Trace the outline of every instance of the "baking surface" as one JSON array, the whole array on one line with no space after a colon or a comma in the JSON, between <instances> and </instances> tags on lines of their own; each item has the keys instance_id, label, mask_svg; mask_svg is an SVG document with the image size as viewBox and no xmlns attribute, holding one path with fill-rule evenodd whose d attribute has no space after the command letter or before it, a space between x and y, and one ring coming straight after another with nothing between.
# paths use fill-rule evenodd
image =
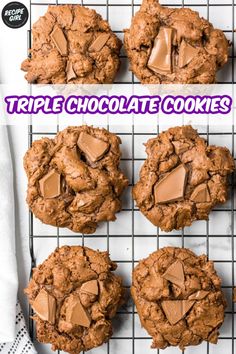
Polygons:
<instances>
[{"instance_id":1,"label":"baking surface","mask_svg":"<svg viewBox=\"0 0 236 354\"><path fill-rule=\"evenodd\" d=\"M123 143L121 147L123 156L121 165L129 179L130 184L123 196L123 211L117 215L117 222L101 225L94 235L77 235L65 229L58 229L42 224L33 217L31 226L29 224L28 211L25 201L26 180L22 164L22 159L28 145L28 133L27 128L9 127L16 179L17 222L18 226L17 235L17 253L20 284L20 298L24 305L25 315L27 311L27 304L22 290L26 285L30 270L29 238L29 225L33 244L34 254L37 265L41 262L59 245L72 245L83 244L94 249L109 250L112 259L118 263L117 273L121 274L128 289L131 281L131 273L138 260L147 256L156 249L167 245L188 247L198 254L206 253L215 262L215 266L223 282L223 290L226 296L228 304L226 311L225 323L221 329L219 342L216 346L205 343L199 346L188 348L184 353L191 354L222 354L223 351L228 354L236 352L233 305L232 300L232 286L235 282L235 270L234 265L236 255L234 238L235 210L234 195L232 187L235 183L232 178L229 194L229 200L225 205L215 208L210 217L209 222L202 221L196 222L189 228L185 228L183 232L174 232L167 234L161 232L148 221L144 217L137 209L132 201L130 193L132 184L137 180L140 167L145 157L145 150L142 144L149 138L161 131L163 127L158 128L154 121L153 126L144 127L118 126L109 126L110 130L120 135ZM93 350L88 353L107 354L144 354L159 352L150 349L151 341L147 334L141 327L138 317L130 299L126 308L122 308L114 321L114 334L109 343ZM4 28L7 34L2 40L8 50L1 53L1 78L3 82L13 83L17 80L22 83L24 74L18 69L27 52L27 24L24 28L17 31ZM201 15L210 19L216 27L223 29L228 39L233 40L234 36L232 32L235 6L233 0L171 0L161 3L176 6L188 6L200 12ZM84 0L82 4L91 6L108 19L113 30L122 38L122 29L129 26L131 16L138 8L140 1L122 0ZM235 133L231 127L226 129L212 126L198 127L199 131L210 143L228 147L234 155L235 147ZM234 83L235 69L232 57L229 63L219 74L218 78L220 82ZM117 82L131 82L136 80L128 70L127 59L122 51L122 67L117 78ZM33 126L32 141L46 134L53 135L57 130L56 126L35 131ZM32 22L45 12L45 5L32 5ZM39 354L52 353L49 345L42 345L34 341ZM159 353L172 354L181 352L176 348L169 348ZM35 0L34 3L55 3L55 1L43 1ZM60 3L78 3L78 1L60 1ZM28 6L30 1L21 1ZM3 5L9 1L3 0ZM0 34L3 29L0 24ZM8 69L13 66L13 70Z\"/></svg>"},{"instance_id":2,"label":"baking surface","mask_svg":"<svg viewBox=\"0 0 236 354\"><path fill-rule=\"evenodd\" d=\"M234 270L232 260L234 256L234 220L235 216L233 192L231 187L229 193L230 198L227 203L214 209L210 216L209 222L201 221L196 222L190 227L185 228L183 232L179 231L166 234L155 227L140 213L133 203L130 195L131 185L125 192L123 198L123 211L117 215L117 221L113 223L105 223L100 226L94 235L77 235L65 229L58 229L44 225L33 217L32 228L34 252L37 264L43 261L57 245L74 245L79 244L102 250L109 250L112 259L118 263L117 273L121 274L128 289L131 282L131 270L137 263L139 259L147 256L157 248L169 245L189 247L198 255L205 253L215 262L215 266L223 281L223 290L226 296L228 304L225 322L221 330L220 339L217 346L204 343L197 347L188 348L185 353L221 353L223 348L227 347L227 354L233 353L231 336L234 330L234 317L231 312L232 308L232 285L234 281ZM139 319L130 299L127 307L121 309L114 321L114 334L108 345L104 345L98 349L94 349L91 353L111 353L115 354L121 351L125 354L134 353L154 353L150 347L151 341L145 331L141 328ZM123 156L121 166L128 177L131 184L137 182L139 169L145 158L145 149L142 143L157 133L157 126L149 127L147 132L146 127L139 128L125 127L125 132L121 131L122 127L112 126L109 129L119 134L123 143L121 147ZM234 153L234 135L229 130L222 132L215 128L203 127L197 127L202 136L206 138L210 144L226 146ZM173 353L180 352L178 348L169 348L159 353ZM51 353L43 345L37 345L40 353ZM33 139L39 138L41 134L33 134ZM54 131L46 132L51 136Z\"/></svg>"}]
</instances>

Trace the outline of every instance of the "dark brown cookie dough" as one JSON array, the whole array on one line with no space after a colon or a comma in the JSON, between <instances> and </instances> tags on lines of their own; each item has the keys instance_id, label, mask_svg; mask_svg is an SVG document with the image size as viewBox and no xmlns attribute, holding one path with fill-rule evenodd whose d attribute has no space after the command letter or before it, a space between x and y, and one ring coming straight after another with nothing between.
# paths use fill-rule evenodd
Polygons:
<instances>
[{"instance_id":1,"label":"dark brown cookie dough","mask_svg":"<svg viewBox=\"0 0 236 354\"><path fill-rule=\"evenodd\" d=\"M146 150L148 157L141 169L140 174L140 179L133 189L133 196L142 213L155 225L160 227L164 231L170 231L174 229L180 229L186 226L190 226L194 220L207 220L211 210L216 204L226 202L227 198L227 175L231 173L235 169L234 160L227 148L212 146L207 146L205 139L201 138L196 131L190 126L174 127L162 133L157 137L149 140L146 145Z\"/></svg>"},{"instance_id":2,"label":"dark brown cookie dough","mask_svg":"<svg viewBox=\"0 0 236 354\"><path fill-rule=\"evenodd\" d=\"M116 269L116 264L111 261L107 252L103 252L95 251L86 247L74 246L64 246L57 249L40 265L34 269L32 278L26 290L25 291L34 310L35 314L33 318L36 323L37 337L40 342L52 344L52 350L60 349L71 354L77 354L84 350L89 350L102 344L108 340L112 334L112 327L111 320L115 315L118 308L123 302L124 291L122 287L122 283L120 278L111 272Z\"/></svg>"},{"instance_id":3,"label":"dark brown cookie dough","mask_svg":"<svg viewBox=\"0 0 236 354\"><path fill-rule=\"evenodd\" d=\"M81 83L93 84L106 83L112 83L119 68L120 63L119 54L121 46L121 42L118 38L111 30L108 22L102 19L102 17L93 10L79 5L60 5L56 6L50 5L46 14L35 23L32 30L33 42L31 53L31 58L25 60L22 64L21 69L27 72L25 78L30 83L48 84Z\"/></svg>"},{"instance_id":4,"label":"dark brown cookie dough","mask_svg":"<svg viewBox=\"0 0 236 354\"><path fill-rule=\"evenodd\" d=\"M60 227L67 227L75 232L90 233L95 232L98 222L115 220L115 213L121 210L120 195L128 184L128 180L119 169L120 155L119 145L121 141L118 136L105 130L86 126L70 127L58 133L54 139L44 138L34 142L24 157L24 166L28 179L27 202L33 213L44 223Z\"/></svg>"},{"instance_id":5,"label":"dark brown cookie dough","mask_svg":"<svg viewBox=\"0 0 236 354\"><path fill-rule=\"evenodd\" d=\"M185 84L189 84L198 83L203 84L214 83L216 80L216 72L228 61L228 50L229 44L223 32L214 28L207 20L200 18L198 13L188 8L174 8L162 7L157 0L143 0L140 10L133 17L130 29L125 30L124 41L125 46L130 63L130 68L140 81L145 84L166 84L170 83Z\"/></svg>"},{"instance_id":6,"label":"dark brown cookie dough","mask_svg":"<svg viewBox=\"0 0 236 354\"><path fill-rule=\"evenodd\" d=\"M133 272L133 281L131 291L140 319L142 325L153 338L152 348L156 348L163 349L169 346L179 346L180 350L188 346L200 344L203 340L213 343L217 343L219 333L218 331L224 320L224 311L226 304L224 296L221 290L221 281L215 271L213 262L207 260L206 255L197 256L191 251L187 249L168 247L159 250L153 253L147 258L139 262Z\"/></svg>"}]
</instances>

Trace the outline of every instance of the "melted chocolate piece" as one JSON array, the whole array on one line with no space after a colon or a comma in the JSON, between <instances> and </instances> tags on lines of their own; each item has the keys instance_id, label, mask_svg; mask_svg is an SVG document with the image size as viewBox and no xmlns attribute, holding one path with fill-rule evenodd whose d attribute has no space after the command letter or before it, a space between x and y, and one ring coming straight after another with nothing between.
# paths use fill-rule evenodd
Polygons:
<instances>
[{"instance_id":1,"label":"melted chocolate piece","mask_svg":"<svg viewBox=\"0 0 236 354\"><path fill-rule=\"evenodd\" d=\"M84 152L84 153L88 158L91 162L95 162L101 159L107 151L109 148L109 144L88 134L84 132L81 132L79 136L78 143L80 150Z\"/></svg>"},{"instance_id":2,"label":"melted chocolate piece","mask_svg":"<svg viewBox=\"0 0 236 354\"><path fill-rule=\"evenodd\" d=\"M56 27L51 34L52 41L53 41L56 47L62 56L66 56L68 51L67 46L67 41L65 36L61 28L60 27Z\"/></svg>"},{"instance_id":3,"label":"melted chocolate piece","mask_svg":"<svg viewBox=\"0 0 236 354\"><path fill-rule=\"evenodd\" d=\"M162 179L155 184L154 188L155 202L158 204L170 203L171 202L182 200L184 197L186 183L187 177L187 172L186 167L182 164L179 165L179 166L174 169L169 173Z\"/></svg>"},{"instance_id":4,"label":"melted chocolate piece","mask_svg":"<svg viewBox=\"0 0 236 354\"><path fill-rule=\"evenodd\" d=\"M54 170L51 170L50 172L46 174L43 178L39 180L39 184L41 193L44 198L54 198L59 196L61 192L60 176L61 175Z\"/></svg>"},{"instance_id":5,"label":"melted chocolate piece","mask_svg":"<svg viewBox=\"0 0 236 354\"><path fill-rule=\"evenodd\" d=\"M79 298L75 296L71 295L68 301L66 315L66 321L74 326L75 325L83 326L88 328L90 325L91 321L91 317L82 305Z\"/></svg>"},{"instance_id":6,"label":"melted chocolate piece","mask_svg":"<svg viewBox=\"0 0 236 354\"><path fill-rule=\"evenodd\" d=\"M66 71L67 75L67 80L68 82L73 79L77 77L76 73L74 72L73 65L69 60L67 63Z\"/></svg>"},{"instance_id":7,"label":"melted chocolate piece","mask_svg":"<svg viewBox=\"0 0 236 354\"><path fill-rule=\"evenodd\" d=\"M168 301L163 301L161 305L164 312L167 318L171 325L173 325L180 321L187 313L192 307L194 305L195 301L183 300L176 300L170 301L172 300L166 300Z\"/></svg>"},{"instance_id":8,"label":"melted chocolate piece","mask_svg":"<svg viewBox=\"0 0 236 354\"><path fill-rule=\"evenodd\" d=\"M89 48L90 53L91 52L96 51L94 52L99 52L104 46L107 42L110 36L110 34L108 33L101 33L94 41Z\"/></svg>"},{"instance_id":9,"label":"melted chocolate piece","mask_svg":"<svg viewBox=\"0 0 236 354\"><path fill-rule=\"evenodd\" d=\"M163 74L171 73L172 71L172 55L171 51L172 45L172 36L173 32L172 28L162 27L159 32L154 42L154 43L148 63L148 67L152 70L156 72L156 73Z\"/></svg>"},{"instance_id":10,"label":"melted chocolate piece","mask_svg":"<svg viewBox=\"0 0 236 354\"><path fill-rule=\"evenodd\" d=\"M201 203L210 202L211 200L207 185L208 184L202 183L196 187L191 195L190 200L194 201L196 203Z\"/></svg>"},{"instance_id":11,"label":"melted chocolate piece","mask_svg":"<svg viewBox=\"0 0 236 354\"><path fill-rule=\"evenodd\" d=\"M180 288L184 288L184 282L185 278L184 275L183 266L181 262L177 260L176 262L175 262L171 265L170 266L163 275L163 278L180 287Z\"/></svg>"},{"instance_id":12,"label":"melted chocolate piece","mask_svg":"<svg viewBox=\"0 0 236 354\"><path fill-rule=\"evenodd\" d=\"M34 301L32 305L32 307L36 313L41 319L49 322L53 324L55 323L56 307L56 301L54 297L49 294L46 290L42 289L38 294Z\"/></svg>"},{"instance_id":13,"label":"melted chocolate piece","mask_svg":"<svg viewBox=\"0 0 236 354\"><path fill-rule=\"evenodd\" d=\"M182 41L179 50L179 60L178 64L180 68L182 68L189 64L197 55L199 51L198 49L192 46L183 40Z\"/></svg>"},{"instance_id":14,"label":"melted chocolate piece","mask_svg":"<svg viewBox=\"0 0 236 354\"><path fill-rule=\"evenodd\" d=\"M97 280L91 280L87 282L82 284L81 288L80 289L81 292L84 292L95 295L98 295L98 284Z\"/></svg>"}]
</instances>

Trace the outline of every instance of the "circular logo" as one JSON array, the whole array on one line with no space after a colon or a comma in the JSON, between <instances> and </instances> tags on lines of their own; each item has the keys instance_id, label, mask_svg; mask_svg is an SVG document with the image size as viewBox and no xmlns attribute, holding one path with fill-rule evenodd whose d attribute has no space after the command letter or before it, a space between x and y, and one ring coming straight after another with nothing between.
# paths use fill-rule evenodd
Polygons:
<instances>
[{"instance_id":1,"label":"circular logo","mask_svg":"<svg viewBox=\"0 0 236 354\"><path fill-rule=\"evenodd\" d=\"M25 5L19 2L11 2L6 5L5 6L2 11L2 19L5 25L11 28L16 29L14 28L19 28L25 25L28 19L29 15L28 10Z\"/></svg>"}]
</instances>

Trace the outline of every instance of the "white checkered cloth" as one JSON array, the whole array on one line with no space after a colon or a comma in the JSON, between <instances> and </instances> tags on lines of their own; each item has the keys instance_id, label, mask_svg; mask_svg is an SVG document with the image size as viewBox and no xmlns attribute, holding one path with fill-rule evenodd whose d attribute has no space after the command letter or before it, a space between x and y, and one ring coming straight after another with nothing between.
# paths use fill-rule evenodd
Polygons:
<instances>
[{"instance_id":1,"label":"white checkered cloth","mask_svg":"<svg viewBox=\"0 0 236 354\"><path fill-rule=\"evenodd\" d=\"M19 303L16 308L18 286L17 267L15 251L15 218L14 211L15 207L14 198L13 171L10 151L7 130L6 126L0 126L0 197L1 201L0 216L0 237L1 241L0 254L0 353L8 354L11 353L17 354L36 353L27 333L24 319Z\"/></svg>"},{"instance_id":2,"label":"white checkered cloth","mask_svg":"<svg viewBox=\"0 0 236 354\"><path fill-rule=\"evenodd\" d=\"M1 240L0 255L0 314L1 318L0 323L0 342L10 342L14 340L15 336L15 320L17 296L18 285L17 268L15 250L15 227L14 198L13 175L11 156L9 146L7 130L6 126L0 126L0 194L1 198L0 219L0 236Z\"/></svg>"},{"instance_id":3,"label":"white checkered cloth","mask_svg":"<svg viewBox=\"0 0 236 354\"><path fill-rule=\"evenodd\" d=\"M24 317L19 303L17 303L16 308L16 319L15 326L16 334L15 339L13 342L7 343L0 343L0 353L3 354L37 354L37 353L30 339L26 326Z\"/></svg>"}]
</instances>

